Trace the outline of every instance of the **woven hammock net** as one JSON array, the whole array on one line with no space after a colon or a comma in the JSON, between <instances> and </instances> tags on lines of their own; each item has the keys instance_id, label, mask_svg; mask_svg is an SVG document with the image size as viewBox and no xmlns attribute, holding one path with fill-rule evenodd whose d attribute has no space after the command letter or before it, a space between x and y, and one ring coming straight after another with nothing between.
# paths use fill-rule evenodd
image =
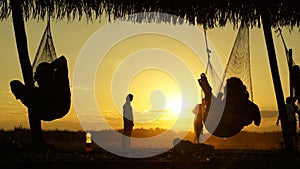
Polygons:
<instances>
[{"instance_id":1,"label":"woven hammock net","mask_svg":"<svg viewBox=\"0 0 300 169\"><path fill-rule=\"evenodd\" d=\"M289 51L288 49L283 38L283 36L281 32L281 30L279 27L279 33L282 39L284 45L287 62L290 70L289 69L290 75L290 89L292 93L290 94L295 98L295 102L296 100L299 107L300 104L300 69L299 65L296 64L293 59L292 54L292 50L290 49Z\"/></svg>"},{"instance_id":2,"label":"woven hammock net","mask_svg":"<svg viewBox=\"0 0 300 169\"><path fill-rule=\"evenodd\" d=\"M204 123L207 130L214 135L218 137L230 137L235 135L241 131L245 126L250 125L253 121L257 127L260 123L260 113L258 107L253 102L253 97L251 77L250 60L249 35L249 29L247 28L240 27L237 35L235 41L222 77L218 77L212 63L208 60L207 69L204 77L201 76L199 83L205 94L205 104L206 108L204 114Z\"/></svg>"},{"instance_id":3,"label":"woven hammock net","mask_svg":"<svg viewBox=\"0 0 300 169\"><path fill-rule=\"evenodd\" d=\"M47 25L41 40L35 57L34 60L32 67L33 69L33 73L35 73L37 67L40 63L45 62L51 63L53 61L57 58L51 33L50 26L50 21L48 21Z\"/></svg>"},{"instance_id":4,"label":"woven hammock net","mask_svg":"<svg viewBox=\"0 0 300 169\"><path fill-rule=\"evenodd\" d=\"M228 79L232 77L236 77L242 80L243 84L245 85L248 92L249 92L249 96L252 101L253 101L253 96L252 85L251 76L250 61L250 57L249 36L249 29L245 28L241 28L238 33L227 64L222 82L224 82L224 78Z\"/></svg>"}]
</instances>

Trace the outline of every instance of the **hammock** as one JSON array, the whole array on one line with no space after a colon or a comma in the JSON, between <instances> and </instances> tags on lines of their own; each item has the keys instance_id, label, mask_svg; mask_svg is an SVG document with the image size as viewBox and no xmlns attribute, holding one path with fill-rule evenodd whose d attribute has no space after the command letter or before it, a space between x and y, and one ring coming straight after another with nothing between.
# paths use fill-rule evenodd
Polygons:
<instances>
[{"instance_id":1,"label":"hammock","mask_svg":"<svg viewBox=\"0 0 300 169\"><path fill-rule=\"evenodd\" d=\"M50 27L50 20L48 19L47 25L41 40L32 66L34 76L41 93L39 97L43 96L36 105L36 108L41 112L40 119L46 121L51 121L60 118L64 117L68 112L70 108L70 88L68 76L68 70L67 61L64 56L57 58L52 37ZM51 75L49 76L49 71L51 71ZM42 84L44 85L42 90Z\"/></svg>"},{"instance_id":2,"label":"hammock","mask_svg":"<svg viewBox=\"0 0 300 169\"><path fill-rule=\"evenodd\" d=\"M242 27L240 27L228 61L225 69L223 77L219 78L208 58L206 73L201 75L200 79L198 81L205 95L205 104L206 108L204 114L204 125L209 132L218 137L230 137L235 135L241 131L243 127L249 125L254 121L255 125L259 126L261 118L258 106L252 102L253 98L250 64L249 35L249 29ZM213 84L217 83L219 87L217 90L211 88L210 83ZM219 124L215 123L219 121ZM208 56L210 57L208 51Z\"/></svg>"}]
</instances>

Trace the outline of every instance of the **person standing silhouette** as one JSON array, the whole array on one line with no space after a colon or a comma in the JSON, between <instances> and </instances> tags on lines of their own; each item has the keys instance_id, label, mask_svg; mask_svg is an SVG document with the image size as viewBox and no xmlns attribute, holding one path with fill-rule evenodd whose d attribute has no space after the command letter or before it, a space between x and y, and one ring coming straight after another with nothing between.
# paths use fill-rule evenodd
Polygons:
<instances>
[{"instance_id":1,"label":"person standing silhouette","mask_svg":"<svg viewBox=\"0 0 300 169\"><path fill-rule=\"evenodd\" d=\"M122 146L125 147L129 147L130 145L130 138L133 128L134 125L133 120L133 116L131 103L133 99L133 95L132 94L128 94L126 98L126 101L124 105L123 106L123 120L124 126L122 142Z\"/></svg>"},{"instance_id":2,"label":"person standing silhouette","mask_svg":"<svg viewBox=\"0 0 300 169\"><path fill-rule=\"evenodd\" d=\"M294 102L296 101L291 97L287 97L286 100L286 109L288 120L288 128L291 135L295 150L297 149L297 134L296 132L297 130L296 113L298 113L298 109ZM279 123L279 121L281 118L279 115L276 122L277 127Z\"/></svg>"},{"instance_id":3,"label":"person standing silhouette","mask_svg":"<svg viewBox=\"0 0 300 169\"><path fill-rule=\"evenodd\" d=\"M206 100L202 99L202 104L197 104L192 111L195 115L194 124L194 141L192 141L196 144L199 144L200 142L200 135L203 128L203 117L205 101Z\"/></svg>"}]
</instances>

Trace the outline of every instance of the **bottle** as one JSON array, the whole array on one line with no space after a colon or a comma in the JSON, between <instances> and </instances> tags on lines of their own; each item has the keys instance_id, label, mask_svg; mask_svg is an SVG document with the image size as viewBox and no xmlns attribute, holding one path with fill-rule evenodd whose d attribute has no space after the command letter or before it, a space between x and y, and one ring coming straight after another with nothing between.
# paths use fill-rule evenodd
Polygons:
<instances>
[{"instance_id":1,"label":"bottle","mask_svg":"<svg viewBox=\"0 0 300 169\"><path fill-rule=\"evenodd\" d=\"M92 151L92 142L91 135L92 137L91 133L87 132L86 135L86 146L85 151L88 152Z\"/></svg>"}]
</instances>

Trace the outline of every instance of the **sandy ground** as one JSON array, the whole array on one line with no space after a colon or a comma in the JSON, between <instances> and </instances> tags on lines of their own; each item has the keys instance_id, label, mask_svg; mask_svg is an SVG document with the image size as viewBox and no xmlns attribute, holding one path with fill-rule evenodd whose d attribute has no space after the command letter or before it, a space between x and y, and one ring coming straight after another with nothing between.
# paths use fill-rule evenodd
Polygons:
<instances>
[{"instance_id":1,"label":"sandy ground","mask_svg":"<svg viewBox=\"0 0 300 169\"><path fill-rule=\"evenodd\" d=\"M39 149L34 149L30 144L30 137L28 137L28 130L20 129L14 131L2 131L0 139L0 169L21 168L35 169L36 168L50 169L63 168L81 168L88 169L92 168L117 169L158 169L162 168L175 169L194 169L192 168L206 169L223 168L221 169L233 168L242 169L240 168L253 169L296 169L300 168L300 156L298 152L291 154L286 153L284 149L277 148L262 149L258 149L259 147L247 149L242 149L228 148L233 145L238 141L232 141L222 142L224 144L228 144L226 148L220 148L221 142L216 142L215 145L207 143L196 145L189 142L185 143L188 145L179 146L180 144L166 152L152 157L144 158L126 158L111 153L92 143L92 152L85 152L85 143L80 139L85 137L84 132L53 131L45 133L45 139L49 141L46 147ZM246 144L248 136L245 134L234 139ZM134 153L140 153L150 150L143 148L135 148ZM274 145L278 140L273 138ZM15 141L17 137L19 140ZM156 151L154 149L150 151Z\"/></svg>"},{"instance_id":2,"label":"sandy ground","mask_svg":"<svg viewBox=\"0 0 300 169\"><path fill-rule=\"evenodd\" d=\"M300 167L300 155L297 153L293 154L289 154L282 150L230 150L208 149L193 151L176 151L172 149L162 154L153 157L145 158L127 158L118 156L110 153L100 148L94 148L92 152L78 151L72 151L54 147L50 147L40 150L27 149L11 151L2 151L0 154L1 159L0 166L1 169L17 168L26 168L30 169L41 168L45 169L66 168L85 168L126 169L158 169L162 168L175 169L209 169L220 168L225 169L229 168L264 169L296 169ZM144 149L139 149L135 152L142 151Z\"/></svg>"}]
</instances>

